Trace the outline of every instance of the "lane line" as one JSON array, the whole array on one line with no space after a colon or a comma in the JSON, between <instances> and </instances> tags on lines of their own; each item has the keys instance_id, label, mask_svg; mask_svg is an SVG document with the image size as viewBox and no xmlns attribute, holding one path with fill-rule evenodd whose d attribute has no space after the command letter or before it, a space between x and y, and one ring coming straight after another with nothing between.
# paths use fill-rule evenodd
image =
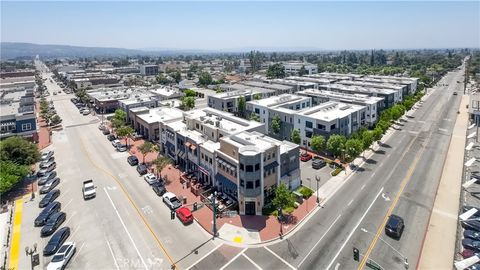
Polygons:
<instances>
[{"instance_id":1,"label":"lane line","mask_svg":"<svg viewBox=\"0 0 480 270\"><path fill-rule=\"evenodd\" d=\"M133 239L124 222L119 213L110 196L105 187L104 189L105 193L106 193L108 198L118 217L125 231L133 246L141 260L143 265L144 265L145 269L148 269L148 267L145 262L138 249Z\"/></svg>"},{"instance_id":2,"label":"lane line","mask_svg":"<svg viewBox=\"0 0 480 270\"><path fill-rule=\"evenodd\" d=\"M263 269L250 258L245 254L243 252L242 256L243 256L254 265L257 269L261 270Z\"/></svg>"},{"instance_id":3,"label":"lane line","mask_svg":"<svg viewBox=\"0 0 480 270\"><path fill-rule=\"evenodd\" d=\"M247 249L248 248L244 248L243 250L236 255L229 261L223 266L219 269L221 270L225 269L227 267L235 260L244 253Z\"/></svg>"},{"instance_id":4,"label":"lane line","mask_svg":"<svg viewBox=\"0 0 480 270\"><path fill-rule=\"evenodd\" d=\"M352 230L350 234L348 236L344 241L342 245L332 260L326 268L326 269L330 269L335 262L338 257L350 239L356 231L358 227L366 216L369 211L383 191L384 189L384 187L382 187L375 197L374 199L369 206L360 219Z\"/></svg>"},{"instance_id":5,"label":"lane line","mask_svg":"<svg viewBox=\"0 0 480 270\"><path fill-rule=\"evenodd\" d=\"M289 263L282 258L277 254L275 253L270 249L267 246L263 247L276 257L280 260L285 264L291 268L291 269L296 270L296 268L294 267Z\"/></svg>"},{"instance_id":6,"label":"lane line","mask_svg":"<svg viewBox=\"0 0 480 270\"><path fill-rule=\"evenodd\" d=\"M366 185L367 184L363 184L361 188L362 191L365 187Z\"/></svg>"},{"instance_id":7,"label":"lane line","mask_svg":"<svg viewBox=\"0 0 480 270\"><path fill-rule=\"evenodd\" d=\"M121 269L119 267L116 259L110 244L108 240L106 238L105 240L112 256L114 260L114 264L115 264L117 270Z\"/></svg>"},{"instance_id":8,"label":"lane line","mask_svg":"<svg viewBox=\"0 0 480 270\"><path fill-rule=\"evenodd\" d=\"M322 236L315 244L312 248L306 255L298 265L297 268L298 268L303 264L306 259L313 251L316 247L321 241L328 233L338 220L341 216L341 214L340 214L329 227L325 233Z\"/></svg>"},{"instance_id":9,"label":"lane line","mask_svg":"<svg viewBox=\"0 0 480 270\"><path fill-rule=\"evenodd\" d=\"M350 202L346 205L348 206L352 205L350 204L353 203L354 199L350 200Z\"/></svg>"},{"instance_id":10,"label":"lane line","mask_svg":"<svg viewBox=\"0 0 480 270\"><path fill-rule=\"evenodd\" d=\"M207 253L199 259L189 267L186 269L188 270L192 267L196 265L204 259L209 255L215 251L222 246L223 246L223 243L219 245Z\"/></svg>"}]
</instances>

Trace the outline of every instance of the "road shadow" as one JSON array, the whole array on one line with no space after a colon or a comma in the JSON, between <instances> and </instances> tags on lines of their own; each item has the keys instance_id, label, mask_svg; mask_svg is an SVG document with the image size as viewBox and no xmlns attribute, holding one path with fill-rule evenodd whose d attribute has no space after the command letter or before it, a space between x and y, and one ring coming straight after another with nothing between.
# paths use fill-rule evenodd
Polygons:
<instances>
[{"instance_id":1,"label":"road shadow","mask_svg":"<svg viewBox=\"0 0 480 270\"><path fill-rule=\"evenodd\" d=\"M375 160L371 159L367 159L365 162L368 164L376 164L379 163Z\"/></svg>"},{"instance_id":2,"label":"road shadow","mask_svg":"<svg viewBox=\"0 0 480 270\"><path fill-rule=\"evenodd\" d=\"M380 146L386 148L390 148L392 147L388 144L384 143L379 143Z\"/></svg>"},{"instance_id":3,"label":"road shadow","mask_svg":"<svg viewBox=\"0 0 480 270\"><path fill-rule=\"evenodd\" d=\"M374 153L377 154L385 155L386 153L386 151L384 150L373 150Z\"/></svg>"}]
</instances>

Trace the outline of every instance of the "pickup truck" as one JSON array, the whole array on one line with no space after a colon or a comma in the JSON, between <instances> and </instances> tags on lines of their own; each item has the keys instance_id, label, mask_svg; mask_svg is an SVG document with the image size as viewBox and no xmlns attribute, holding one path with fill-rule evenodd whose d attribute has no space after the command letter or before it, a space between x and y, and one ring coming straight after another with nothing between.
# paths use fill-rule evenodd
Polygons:
<instances>
[{"instance_id":1,"label":"pickup truck","mask_svg":"<svg viewBox=\"0 0 480 270\"><path fill-rule=\"evenodd\" d=\"M83 182L83 186L82 188L83 196L84 200L91 199L89 198L94 198L96 195L96 188L93 183L93 180L88 180Z\"/></svg>"}]
</instances>

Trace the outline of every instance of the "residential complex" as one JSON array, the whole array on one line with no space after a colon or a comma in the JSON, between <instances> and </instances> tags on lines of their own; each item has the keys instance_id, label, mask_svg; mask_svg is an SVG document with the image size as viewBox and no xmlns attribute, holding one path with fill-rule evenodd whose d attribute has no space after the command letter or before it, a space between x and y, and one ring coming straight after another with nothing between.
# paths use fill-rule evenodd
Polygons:
<instances>
[{"instance_id":1,"label":"residential complex","mask_svg":"<svg viewBox=\"0 0 480 270\"><path fill-rule=\"evenodd\" d=\"M297 62L289 62L283 64L285 71L286 74L295 75L299 74L300 71L303 67L308 74L316 74L318 71L317 65L307 63Z\"/></svg>"}]
</instances>

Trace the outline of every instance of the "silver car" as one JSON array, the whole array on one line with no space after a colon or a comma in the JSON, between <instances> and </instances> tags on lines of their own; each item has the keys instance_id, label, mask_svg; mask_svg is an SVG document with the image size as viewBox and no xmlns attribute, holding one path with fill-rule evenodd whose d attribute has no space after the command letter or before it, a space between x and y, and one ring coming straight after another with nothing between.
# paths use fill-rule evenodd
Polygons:
<instances>
[{"instance_id":1,"label":"silver car","mask_svg":"<svg viewBox=\"0 0 480 270\"><path fill-rule=\"evenodd\" d=\"M47 267L47 270L51 270L64 269L71 259L76 251L76 246L74 242L65 242L54 255L51 260Z\"/></svg>"}]
</instances>

